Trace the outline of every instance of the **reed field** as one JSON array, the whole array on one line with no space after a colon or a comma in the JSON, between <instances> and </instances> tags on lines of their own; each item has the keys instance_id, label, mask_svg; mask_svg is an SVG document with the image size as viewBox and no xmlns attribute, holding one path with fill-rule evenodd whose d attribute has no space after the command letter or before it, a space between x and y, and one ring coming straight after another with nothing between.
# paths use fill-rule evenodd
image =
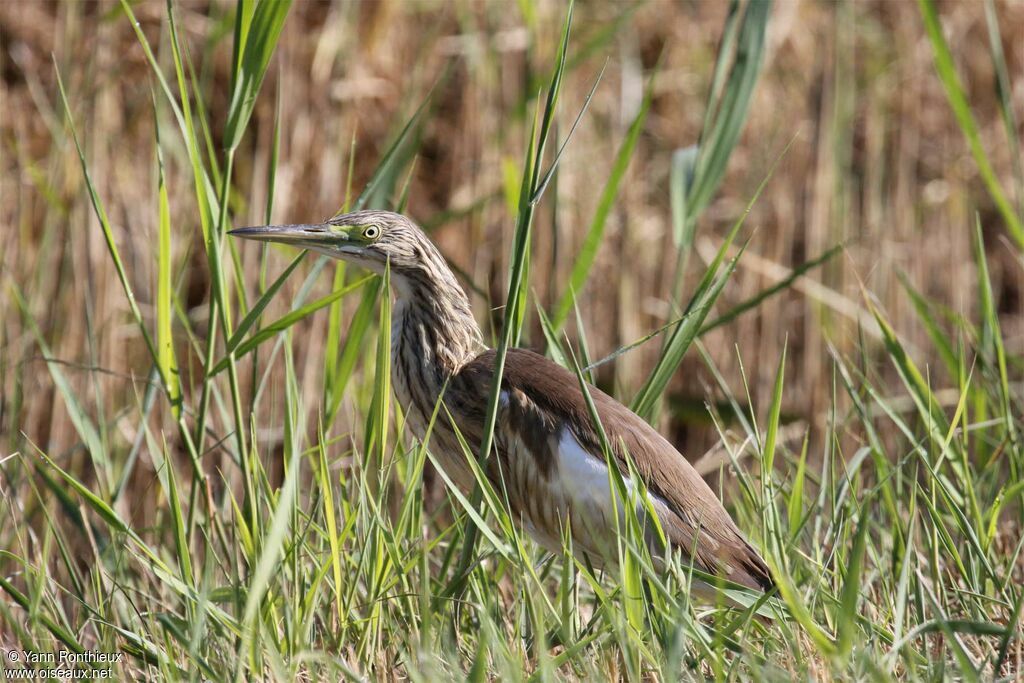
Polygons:
<instances>
[{"instance_id":1,"label":"reed field","mask_svg":"<svg viewBox=\"0 0 1024 683\"><path fill-rule=\"evenodd\" d=\"M1024 153L1024 3L1019 0L564 2L549 0L66 2L0 2L0 680L50 676L123 680L984 680L1024 678ZM387 280L308 251L232 240L230 228L271 223L312 223L353 208L392 209L414 217L456 270L491 347L527 346L564 364L650 420L699 469L769 566L778 588L768 595L726 588L698 598L692 569L676 559L656 567L635 524L620 528L619 564L599 571L571 553L546 553L517 528L501 497L481 475L474 497L450 487L430 451L412 438L390 390Z\"/></svg>"}]
</instances>

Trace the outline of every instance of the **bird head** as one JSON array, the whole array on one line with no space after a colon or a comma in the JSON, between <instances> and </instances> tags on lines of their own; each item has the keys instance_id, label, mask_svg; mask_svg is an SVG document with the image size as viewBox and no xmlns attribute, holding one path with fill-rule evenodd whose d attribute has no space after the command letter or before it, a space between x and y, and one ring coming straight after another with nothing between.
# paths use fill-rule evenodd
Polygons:
<instances>
[{"instance_id":1,"label":"bird head","mask_svg":"<svg viewBox=\"0 0 1024 683\"><path fill-rule=\"evenodd\" d=\"M282 243L313 250L331 257L354 263L381 274L388 263L394 272L399 272L420 268L433 247L420 230L411 220L400 214L390 212L363 210L336 216L323 223L315 224L277 225L239 228L229 232L232 236L261 241Z\"/></svg>"}]
</instances>

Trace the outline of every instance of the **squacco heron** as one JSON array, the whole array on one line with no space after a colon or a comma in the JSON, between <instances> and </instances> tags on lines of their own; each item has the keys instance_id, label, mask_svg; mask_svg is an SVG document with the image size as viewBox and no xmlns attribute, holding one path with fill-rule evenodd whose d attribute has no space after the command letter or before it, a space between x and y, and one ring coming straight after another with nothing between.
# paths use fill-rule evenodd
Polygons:
<instances>
[{"instance_id":1,"label":"squacco heron","mask_svg":"<svg viewBox=\"0 0 1024 683\"><path fill-rule=\"evenodd\" d=\"M436 247L409 218L389 211L360 211L337 216L321 224L252 227L232 230L235 237L288 244L309 249L382 273L389 267L396 299L391 332L393 387L413 433L422 441L439 398L445 404L429 435L429 446L450 479L467 492L476 483L458 434L478 453L484 435L486 410L494 372L495 352L486 348L465 293ZM488 459L485 472L498 491L505 491L512 516L541 546L560 553L564 531L570 532L574 550L601 565L615 547L616 512L622 503L614 500L600 438L576 376L549 359L525 349L509 349L502 375L499 411L494 433L494 455ZM612 462L633 492L645 491L649 504L636 504L641 518L653 509L671 548L662 548L661 534L644 534L655 558L667 550L680 553L699 570L753 589L768 590L774 584L764 561L744 537L716 496L688 461L646 421L596 387L587 386L613 454ZM629 472L643 481L638 489Z\"/></svg>"}]
</instances>

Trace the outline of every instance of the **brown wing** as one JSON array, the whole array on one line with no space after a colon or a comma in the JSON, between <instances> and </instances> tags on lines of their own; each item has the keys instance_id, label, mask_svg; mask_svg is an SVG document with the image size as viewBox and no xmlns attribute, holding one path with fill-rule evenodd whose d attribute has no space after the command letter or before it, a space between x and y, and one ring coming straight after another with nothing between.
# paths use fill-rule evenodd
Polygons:
<instances>
[{"instance_id":1,"label":"brown wing","mask_svg":"<svg viewBox=\"0 0 1024 683\"><path fill-rule=\"evenodd\" d=\"M588 387L599 417L611 444L620 472L627 474L626 452L649 492L661 499L671 513L660 520L672 544L689 554L694 548L698 567L752 588L771 589L773 583L765 563L745 539L710 488L684 457L652 427L625 406L595 387ZM558 437L564 427L570 429L578 442L593 458L600 458L602 450L576 376L545 357L525 349L512 349L506 357L502 386L508 399L503 404L504 430L509 430L524 447L520 457L533 457L532 469L542 475L551 471ZM455 381L465 390L447 394L476 397L460 406L462 415L482 413L494 367L494 351L486 351L462 369Z\"/></svg>"}]
</instances>

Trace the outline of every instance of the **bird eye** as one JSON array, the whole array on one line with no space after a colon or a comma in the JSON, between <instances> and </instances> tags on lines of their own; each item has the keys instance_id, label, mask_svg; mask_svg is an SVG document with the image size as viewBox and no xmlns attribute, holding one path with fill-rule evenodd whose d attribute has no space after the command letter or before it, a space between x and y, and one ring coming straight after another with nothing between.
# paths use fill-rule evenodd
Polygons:
<instances>
[{"instance_id":1,"label":"bird eye","mask_svg":"<svg viewBox=\"0 0 1024 683\"><path fill-rule=\"evenodd\" d=\"M363 237L371 240L375 239L379 236L381 232L379 226L372 225L365 228L363 232Z\"/></svg>"}]
</instances>

